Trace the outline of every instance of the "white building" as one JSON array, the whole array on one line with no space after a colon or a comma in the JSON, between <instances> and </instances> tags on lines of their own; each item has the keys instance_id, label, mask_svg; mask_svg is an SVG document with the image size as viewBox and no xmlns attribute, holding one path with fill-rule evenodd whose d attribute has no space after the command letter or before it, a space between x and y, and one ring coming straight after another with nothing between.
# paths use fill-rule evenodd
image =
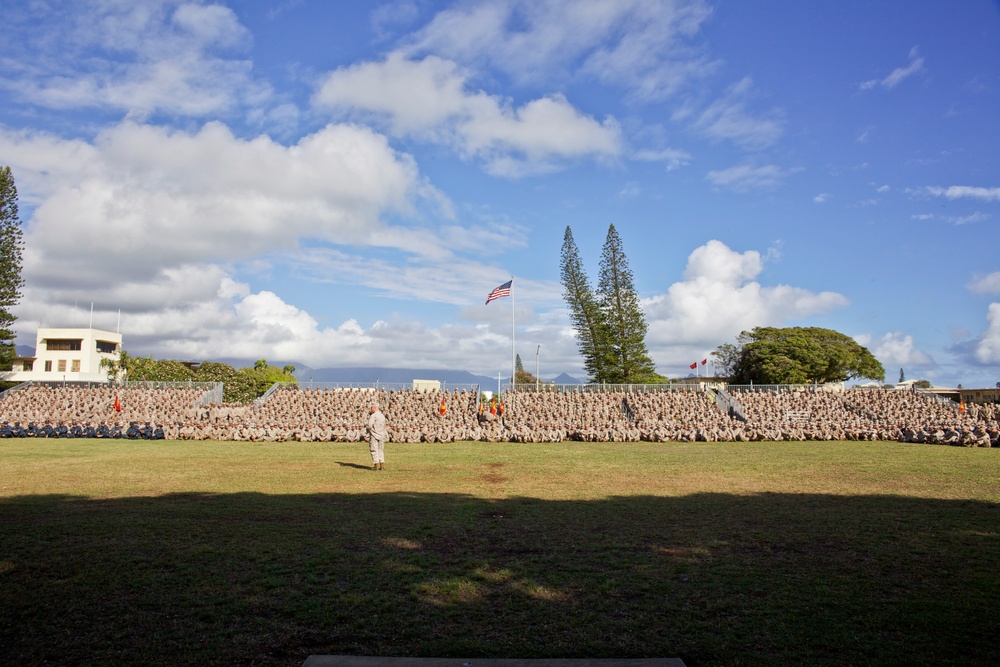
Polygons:
<instances>
[{"instance_id":1,"label":"white building","mask_svg":"<svg viewBox=\"0 0 1000 667\"><path fill-rule=\"evenodd\" d=\"M102 359L117 360L122 346L122 334L90 328L62 328L38 327L34 357L18 357L13 363L12 370L2 374L4 380L17 382L32 381L77 381L106 382L108 378L106 370L99 367Z\"/></svg>"}]
</instances>

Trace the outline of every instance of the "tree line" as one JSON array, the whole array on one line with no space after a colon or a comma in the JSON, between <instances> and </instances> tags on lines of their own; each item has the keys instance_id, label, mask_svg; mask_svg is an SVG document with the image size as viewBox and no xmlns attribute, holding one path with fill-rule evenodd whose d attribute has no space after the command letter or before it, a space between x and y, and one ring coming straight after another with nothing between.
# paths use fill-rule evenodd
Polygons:
<instances>
[{"instance_id":1,"label":"tree line","mask_svg":"<svg viewBox=\"0 0 1000 667\"><path fill-rule=\"evenodd\" d=\"M256 360L254 366L237 369L225 363L206 361L199 364L189 364L174 360L155 360L151 356L135 357L120 349L118 358L113 360L103 359L100 366L107 372L109 380L114 382L122 380L145 382L218 382L224 383L223 400L228 403L248 403L260 396L276 382L298 384L293 374L296 367L289 365L280 368L268 364L265 359Z\"/></svg>"}]
</instances>

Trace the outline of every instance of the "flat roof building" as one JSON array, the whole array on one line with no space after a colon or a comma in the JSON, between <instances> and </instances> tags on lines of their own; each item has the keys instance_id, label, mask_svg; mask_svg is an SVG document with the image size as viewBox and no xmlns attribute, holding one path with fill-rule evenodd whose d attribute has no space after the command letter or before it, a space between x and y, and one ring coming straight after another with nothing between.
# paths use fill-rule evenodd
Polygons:
<instances>
[{"instance_id":1,"label":"flat roof building","mask_svg":"<svg viewBox=\"0 0 1000 667\"><path fill-rule=\"evenodd\" d=\"M100 366L102 359L117 360L122 346L123 336L119 333L90 328L71 328L39 327L36 337L35 357L16 357L11 371L1 373L3 380L16 382L35 381L76 381L107 382L108 372Z\"/></svg>"}]
</instances>

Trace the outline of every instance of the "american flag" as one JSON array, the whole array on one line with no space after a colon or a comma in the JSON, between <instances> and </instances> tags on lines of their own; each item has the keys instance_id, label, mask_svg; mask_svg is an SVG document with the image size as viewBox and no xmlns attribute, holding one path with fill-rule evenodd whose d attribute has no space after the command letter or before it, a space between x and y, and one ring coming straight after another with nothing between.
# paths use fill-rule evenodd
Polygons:
<instances>
[{"instance_id":1,"label":"american flag","mask_svg":"<svg viewBox=\"0 0 1000 667\"><path fill-rule=\"evenodd\" d=\"M487 298L486 303L487 304L494 300L503 297L510 296L510 292L512 283L512 279L494 288Z\"/></svg>"}]
</instances>

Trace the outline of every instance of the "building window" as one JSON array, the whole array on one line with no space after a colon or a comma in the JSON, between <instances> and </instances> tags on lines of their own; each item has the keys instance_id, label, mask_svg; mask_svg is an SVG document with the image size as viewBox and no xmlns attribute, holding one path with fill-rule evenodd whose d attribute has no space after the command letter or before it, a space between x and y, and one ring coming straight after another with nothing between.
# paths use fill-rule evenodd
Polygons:
<instances>
[{"instance_id":1,"label":"building window","mask_svg":"<svg viewBox=\"0 0 1000 667\"><path fill-rule=\"evenodd\" d=\"M117 348L117 344L113 342L97 340L96 343L96 347L98 352L108 354L113 354Z\"/></svg>"},{"instance_id":2,"label":"building window","mask_svg":"<svg viewBox=\"0 0 1000 667\"><path fill-rule=\"evenodd\" d=\"M48 339L46 342L46 349L50 351L80 351L82 348L82 339Z\"/></svg>"},{"instance_id":3,"label":"building window","mask_svg":"<svg viewBox=\"0 0 1000 667\"><path fill-rule=\"evenodd\" d=\"M66 361L65 359L61 359L57 361L57 371L60 372L66 372Z\"/></svg>"},{"instance_id":4,"label":"building window","mask_svg":"<svg viewBox=\"0 0 1000 667\"><path fill-rule=\"evenodd\" d=\"M71 361L71 372L76 373L80 373L80 368L81 362L78 358Z\"/></svg>"},{"instance_id":5,"label":"building window","mask_svg":"<svg viewBox=\"0 0 1000 667\"><path fill-rule=\"evenodd\" d=\"M44 371L47 372L51 372L52 370L52 361L50 360L46 360L45 362L45 366Z\"/></svg>"},{"instance_id":6,"label":"building window","mask_svg":"<svg viewBox=\"0 0 1000 667\"><path fill-rule=\"evenodd\" d=\"M31 372L33 369L33 360L26 360L22 362L22 367L23 371L27 372Z\"/></svg>"}]
</instances>

